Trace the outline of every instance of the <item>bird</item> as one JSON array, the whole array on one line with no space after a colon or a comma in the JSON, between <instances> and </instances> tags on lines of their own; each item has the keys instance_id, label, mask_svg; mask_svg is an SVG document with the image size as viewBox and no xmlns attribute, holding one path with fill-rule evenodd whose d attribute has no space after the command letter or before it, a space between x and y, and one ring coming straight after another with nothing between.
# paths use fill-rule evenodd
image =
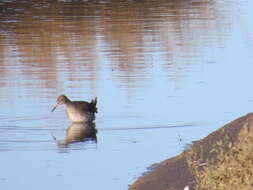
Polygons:
<instances>
[{"instance_id":1,"label":"bird","mask_svg":"<svg viewBox=\"0 0 253 190\"><path fill-rule=\"evenodd\" d=\"M89 102L85 101L71 101L68 97L64 95L61 95L57 98L57 102L53 107L51 111L52 112L60 105L65 105L66 112L69 119L73 122L91 122L95 120L95 113L97 113L97 106L96 108L97 102L97 97Z\"/></svg>"}]
</instances>

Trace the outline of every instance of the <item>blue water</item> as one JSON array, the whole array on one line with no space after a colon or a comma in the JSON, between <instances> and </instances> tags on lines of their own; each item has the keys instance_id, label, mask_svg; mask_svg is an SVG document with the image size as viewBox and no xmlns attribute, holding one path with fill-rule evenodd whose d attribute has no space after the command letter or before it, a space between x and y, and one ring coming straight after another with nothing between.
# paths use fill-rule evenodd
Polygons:
<instances>
[{"instance_id":1,"label":"blue water","mask_svg":"<svg viewBox=\"0 0 253 190\"><path fill-rule=\"evenodd\" d=\"M28 1L1 1L0 22L0 159L1 166L0 179L0 188L5 190L20 189L111 189L120 190L127 189L150 165L181 153L187 144L204 137L224 124L252 111L253 104L252 75L253 20L252 2L248 0L242 1L225 0L221 1L97 1L74 2L70 1L38 1ZM64 146L58 146L57 141L65 139L71 122L66 117L63 106L50 113L59 94L64 94L73 100L89 100L98 96L98 113L95 121L97 142L89 139Z\"/></svg>"}]
</instances>

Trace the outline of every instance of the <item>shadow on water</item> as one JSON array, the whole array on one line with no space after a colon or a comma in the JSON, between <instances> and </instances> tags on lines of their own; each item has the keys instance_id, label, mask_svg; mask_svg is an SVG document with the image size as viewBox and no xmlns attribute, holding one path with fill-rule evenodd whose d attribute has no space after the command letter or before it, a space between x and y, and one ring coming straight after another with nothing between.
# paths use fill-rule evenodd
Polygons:
<instances>
[{"instance_id":1,"label":"shadow on water","mask_svg":"<svg viewBox=\"0 0 253 190\"><path fill-rule=\"evenodd\" d=\"M167 125L161 126L146 126L130 127L124 127L110 128L106 127L108 128L102 128L98 130L102 131L123 131L128 130L126 131L131 130L146 130L163 129L179 128L190 127L196 127L200 126L200 124L192 123L185 123L187 124L173 125L169 125L165 126Z\"/></svg>"},{"instance_id":2,"label":"shadow on water","mask_svg":"<svg viewBox=\"0 0 253 190\"><path fill-rule=\"evenodd\" d=\"M57 140L52 134L53 138L56 140L58 148L68 148L70 144L72 144L82 142L88 142L97 143L97 135L96 137L97 131L96 126L94 122L82 122L78 123L73 123L67 128L66 135L65 139L61 140Z\"/></svg>"},{"instance_id":3,"label":"shadow on water","mask_svg":"<svg viewBox=\"0 0 253 190\"><path fill-rule=\"evenodd\" d=\"M7 151L15 151L19 150L28 151L47 151L51 150L60 149L60 152L66 152L70 150L93 149L97 142L97 131L99 130L101 135L103 135L107 132L113 133L117 133L119 131L129 131L129 132L133 131L137 132L140 130L147 131L141 133L149 133L150 130L155 131L173 130L175 128L183 128L187 129L192 128L197 128L203 126L203 124L198 123L188 123L176 125L154 126L144 126L130 127L118 126L117 128L113 128L105 127L97 128L95 122L87 122L85 123L73 123L66 129L60 129L57 127L52 128L48 127L44 127L42 128L37 126L31 127L5 125L7 126L0 126L0 133L5 136L5 139L0 139L0 152ZM57 136L62 134L66 132L65 139L58 139ZM50 139L50 133L53 139ZM57 131L57 135L53 134ZM56 142L52 144L53 140ZM55 147L55 143L57 146Z\"/></svg>"}]
</instances>

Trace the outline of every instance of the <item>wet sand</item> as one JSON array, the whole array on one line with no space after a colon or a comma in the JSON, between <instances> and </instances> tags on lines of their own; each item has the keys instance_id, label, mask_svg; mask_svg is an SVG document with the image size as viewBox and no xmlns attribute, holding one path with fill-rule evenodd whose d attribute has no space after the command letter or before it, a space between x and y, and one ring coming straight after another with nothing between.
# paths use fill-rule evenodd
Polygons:
<instances>
[{"instance_id":1,"label":"wet sand","mask_svg":"<svg viewBox=\"0 0 253 190\"><path fill-rule=\"evenodd\" d=\"M209 159L213 157L214 155L210 153L210 151L215 143L225 138L232 142L236 142L240 131L248 122L248 127L253 127L253 113L250 113L233 121L229 123L210 134L206 137L194 143L191 148L185 151L179 155L175 157L166 160L160 163L153 166L154 170L139 178L135 183L130 186L129 190L183 190L186 185L189 185L191 190L195 180L188 167L186 160L187 156L192 149L197 150L197 151L201 149L203 152L203 160Z\"/></svg>"}]
</instances>

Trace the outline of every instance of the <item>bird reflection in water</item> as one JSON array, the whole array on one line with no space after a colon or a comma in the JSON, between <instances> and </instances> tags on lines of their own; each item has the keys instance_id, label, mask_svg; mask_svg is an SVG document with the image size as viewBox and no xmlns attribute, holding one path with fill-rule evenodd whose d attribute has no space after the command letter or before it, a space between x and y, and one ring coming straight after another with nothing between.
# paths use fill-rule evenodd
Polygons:
<instances>
[{"instance_id":1,"label":"bird reflection in water","mask_svg":"<svg viewBox=\"0 0 253 190\"><path fill-rule=\"evenodd\" d=\"M94 122L82 122L78 123L73 123L68 127L67 132L65 139L61 140L56 140L55 136L54 138L57 142L57 145L60 147L68 147L69 144L80 142L92 142L96 143L97 141L97 135L96 137L97 130Z\"/></svg>"}]
</instances>

